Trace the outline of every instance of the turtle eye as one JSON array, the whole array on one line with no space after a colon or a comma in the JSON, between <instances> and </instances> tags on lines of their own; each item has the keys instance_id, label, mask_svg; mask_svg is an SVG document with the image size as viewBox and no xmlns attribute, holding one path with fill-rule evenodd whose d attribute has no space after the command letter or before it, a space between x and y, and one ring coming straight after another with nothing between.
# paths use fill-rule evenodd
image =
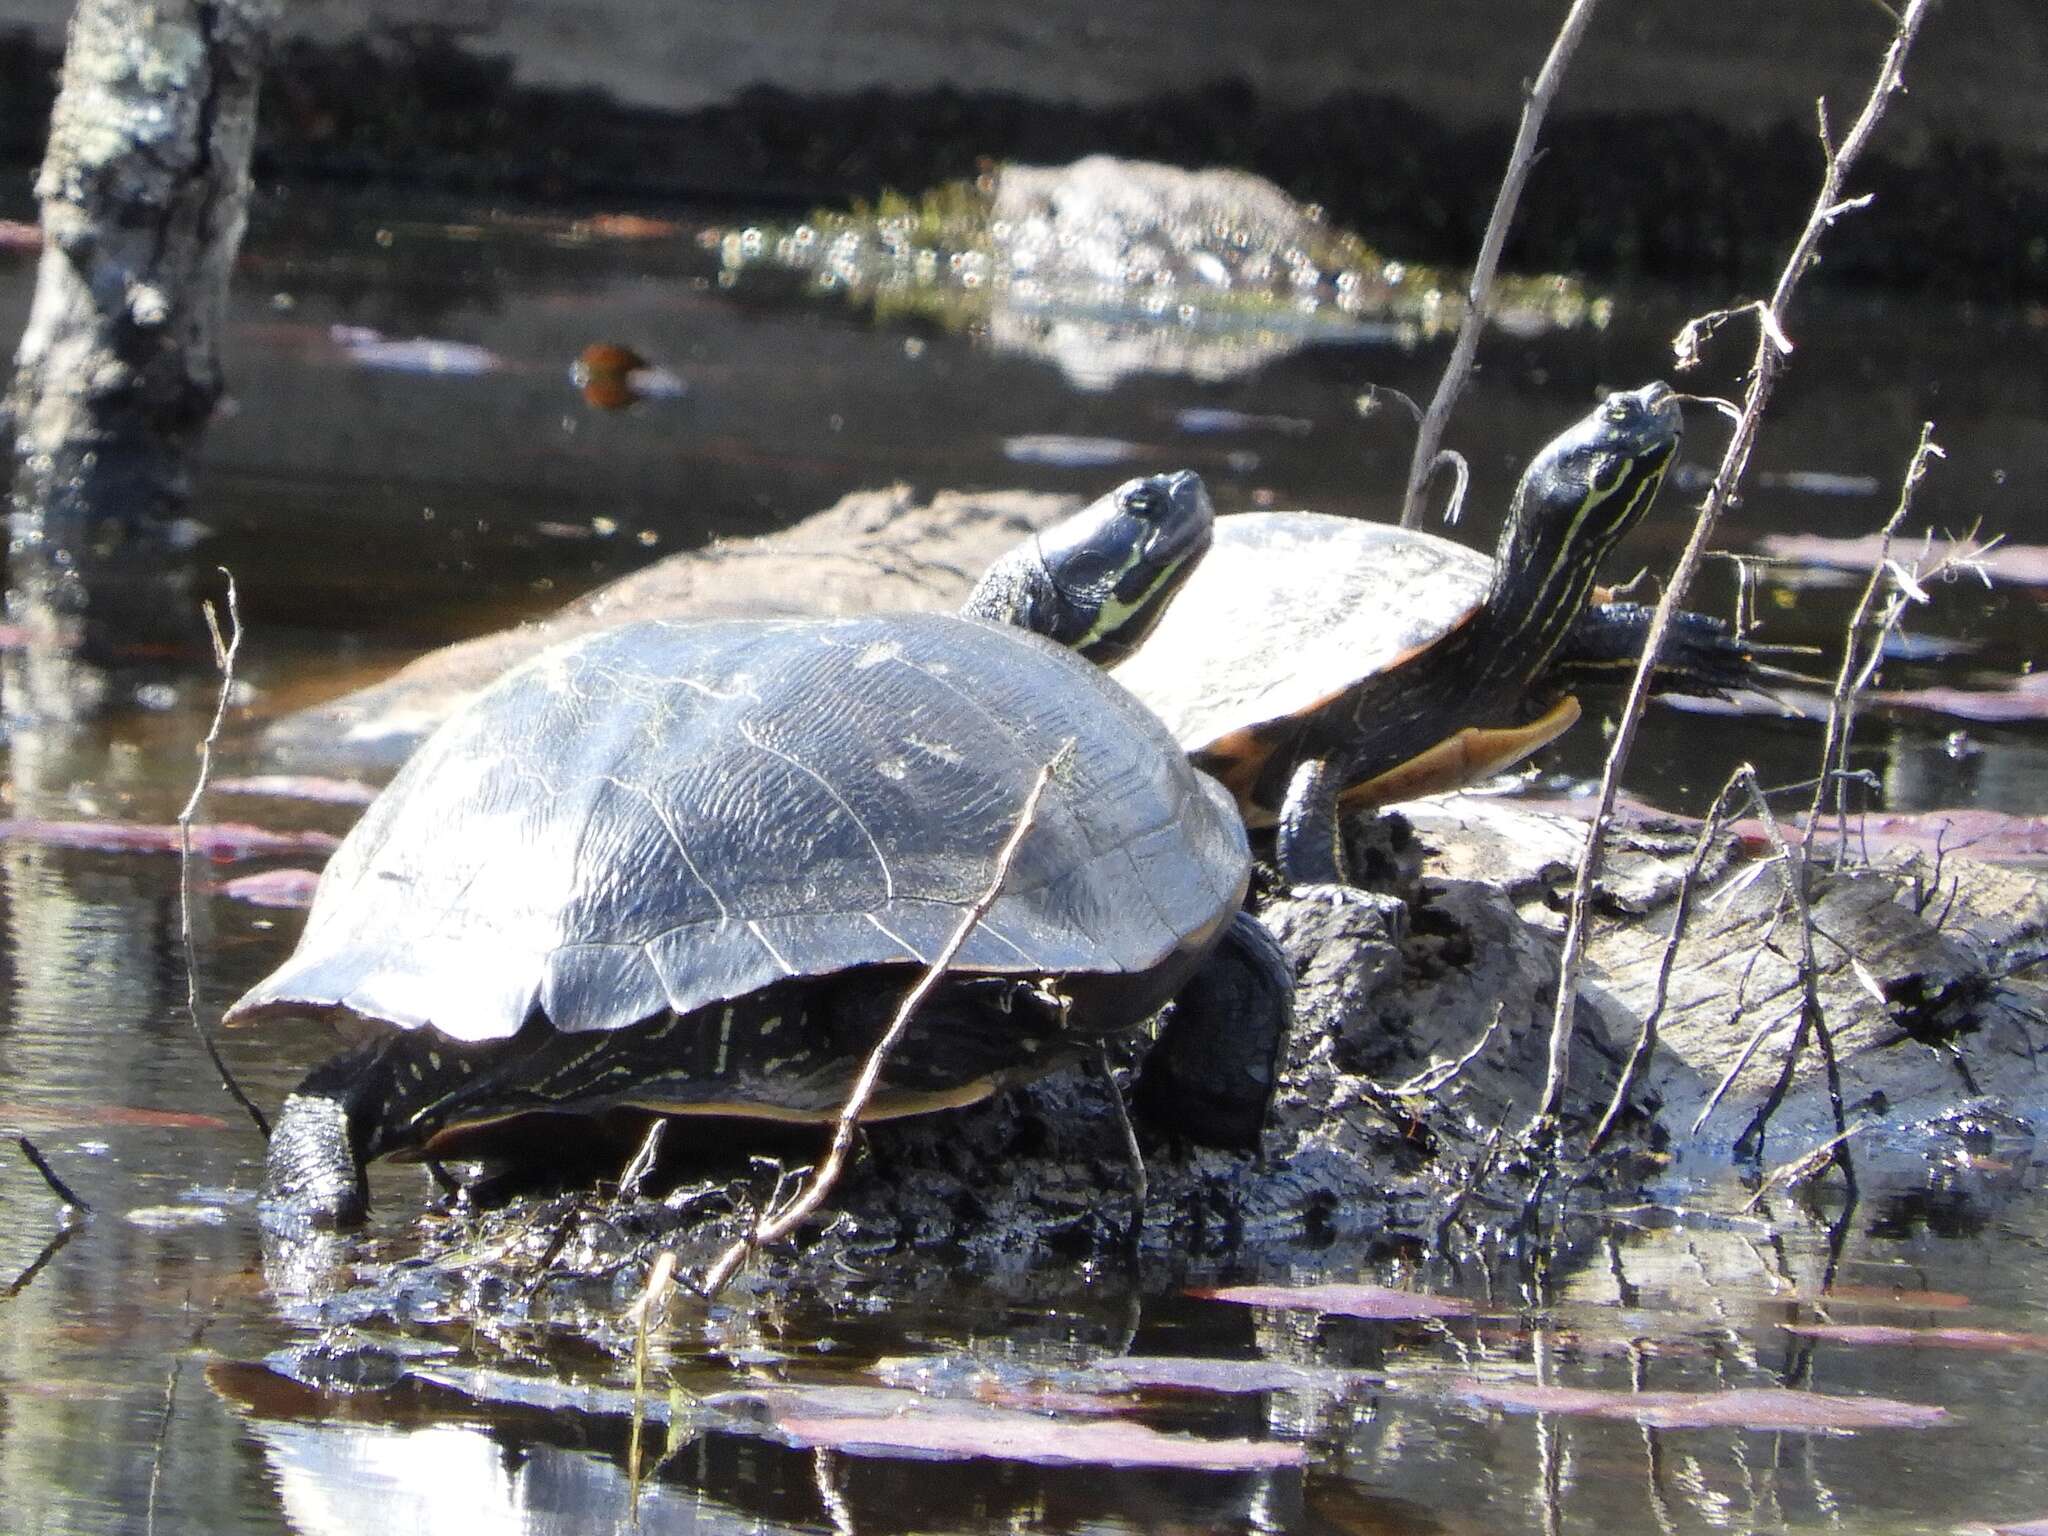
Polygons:
<instances>
[{"instance_id":1,"label":"turtle eye","mask_svg":"<svg viewBox=\"0 0 2048 1536\"><path fill-rule=\"evenodd\" d=\"M1635 412L1631 401L1616 396L1607 402L1603 412L1604 418L1611 423L1618 425L1626 425L1632 418Z\"/></svg>"},{"instance_id":2,"label":"turtle eye","mask_svg":"<svg viewBox=\"0 0 2048 1536\"><path fill-rule=\"evenodd\" d=\"M1149 482L1142 482L1125 495L1122 510L1133 516L1147 520L1157 518L1164 510L1165 500L1157 486Z\"/></svg>"}]
</instances>

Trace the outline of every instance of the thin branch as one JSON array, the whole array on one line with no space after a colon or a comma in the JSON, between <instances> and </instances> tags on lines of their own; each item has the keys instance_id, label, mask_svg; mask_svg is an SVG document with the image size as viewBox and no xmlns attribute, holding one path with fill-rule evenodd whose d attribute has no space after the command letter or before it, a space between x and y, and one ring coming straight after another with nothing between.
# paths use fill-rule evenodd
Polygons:
<instances>
[{"instance_id":1,"label":"thin branch","mask_svg":"<svg viewBox=\"0 0 2048 1536\"><path fill-rule=\"evenodd\" d=\"M1591 19L1598 0L1574 0L1526 99L1513 147L1470 280L1467 307L1438 387L1420 426L1408 476L1400 524L1407 529L1421 526L1424 516L1424 490L1435 469L1444 430L1473 363L1477 344L1490 312L1494 277L1505 240L1534 159L1541 125L1571 57Z\"/></svg>"},{"instance_id":2,"label":"thin branch","mask_svg":"<svg viewBox=\"0 0 2048 1536\"><path fill-rule=\"evenodd\" d=\"M1001 893L1018 850L1034 824L1045 789L1071 756L1071 741L1039 770L1008 838L1000 850L988 885L960 920L949 939L904 998L892 1020L867 1057L838 1114L830 1149L793 1200L772 1202L746 1236L732 1243L713 1263L695 1288L706 1298L714 1297L728 1284L753 1251L787 1236L816 1211L837 1183L861 1119L878 1084L885 1063L919 1009Z\"/></svg>"},{"instance_id":3,"label":"thin branch","mask_svg":"<svg viewBox=\"0 0 2048 1536\"><path fill-rule=\"evenodd\" d=\"M72 1222L59 1225L33 1260L6 1286L0 1289L0 1301L12 1300L23 1292L47 1266L51 1261L83 1228L83 1223Z\"/></svg>"},{"instance_id":4,"label":"thin branch","mask_svg":"<svg viewBox=\"0 0 2048 1536\"><path fill-rule=\"evenodd\" d=\"M1891 541L1910 511L1914 495L1931 457L1946 456L1932 438L1933 422L1926 422L1902 480L1897 506L1880 532L1878 553L1863 593L1847 627L1848 639L1830 702L1819 776L1808 812L1802 858L1810 865L1829 789L1834 789L1838 836L1835 864L1839 869L1847 841L1847 778L1856 701L1880 662L1885 638L1898 621L1899 605L1888 605L1883 618L1873 626L1872 621L1891 566ZM1870 634L1859 655L1859 638Z\"/></svg>"},{"instance_id":5,"label":"thin branch","mask_svg":"<svg viewBox=\"0 0 2048 1536\"><path fill-rule=\"evenodd\" d=\"M1149 1181L1143 1154L1126 1100L1109 1057L1108 1046L1098 1045L1096 1065L1114 1107L1125 1148L1130 1177L1130 1210L1126 1235L1127 1252L1134 1264L1140 1253L1149 1197Z\"/></svg>"},{"instance_id":6,"label":"thin branch","mask_svg":"<svg viewBox=\"0 0 2048 1536\"><path fill-rule=\"evenodd\" d=\"M242 636L236 586L231 572L221 567L227 586L228 628L224 637L215 608L210 601L203 608L212 641L216 665L222 677L212 721L200 745L200 767L193 789L177 819L180 837L179 911L189 1017L197 1037L220 1078L223 1088L248 1114L266 1142L271 1134L268 1119L235 1080L200 1016L198 959L193 933L192 823L200 807L211 771L213 748L219 737L233 690L234 668Z\"/></svg>"},{"instance_id":7,"label":"thin branch","mask_svg":"<svg viewBox=\"0 0 2048 1536\"><path fill-rule=\"evenodd\" d=\"M1720 834L1740 778L1740 770L1727 781L1706 816L1679 884L1670 931L1660 956L1651 1001L1643 1017L1637 1040L1603 1116L1590 1139L1588 1152L1597 1151L1609 1137L1656 1045L1660 1020L1668 999L1668 989L1679 947L1689 926L1694 891L1709 854Z\"/></svg>"},{"instance_id":8,"label":"thin branch","mask_svg":"<svg viewBox=\"0 0 2048 1536\"><path fill-rule=\"evenodd\" d=\"M1562 1096L1593 885L1600 866L1620 776L1630 754L1672 614L1682 604L1725 507L1730 503L1745 471L1763 413L1788 356L1784 320L1796 287L1813 261L1832 212L1840 202L1843 182L1877 127L1893 94L1903 89L1902 65L1933 0L1909 0L1860 115L1838 148L1828 155L1814 208L1785 265L1763 314L1742 412L1698 515L1691 535L1653 613L1640 664L1628 692L1602 776L1599 796L1577 871L1563 947L1550 1046L1549 1071L1541 1103L1532 1125L1555 1118Z\"/></svg>"},{"instance_id":9,"label":"thin branch","mask_svg":"<svg viewBox=\"0 0 2048 1536\"><path fill-rule=\"evenodd\" d=\"M1798 1025L1783 1057L1778 1078L1734 1145L1738 1155L1761 1155L1767 1124L1789 1090L1808 1037L1813 1037L1822 1055L1837 1137L1832 1154L1852 1191L1857 1183L1846 1143L1848 1124L1837 1058L1818 991L1818 966L1813 947L1815 928L1808 897L1806 863L1791 856L1753 768L1746 765L1738 774L1748 785L1759 820L1770 843L1781 874L1781 899L1790 901L1796 915L1799 950L1796 962L1799 992Z\"/></svg>"},{"instance_id":10,"label":"thin branch","mask_svg":"<svg viewBox=\"0 0 2048 1536\"><path fill-rule=\"evenodd\" d=\"M17 1134L16 1141L19 1149L61 1201L87 1215L92 1214L92 1207L73 1190L58 1174L36 1146L24 1135Z\"/></svg>"}]
</instances>

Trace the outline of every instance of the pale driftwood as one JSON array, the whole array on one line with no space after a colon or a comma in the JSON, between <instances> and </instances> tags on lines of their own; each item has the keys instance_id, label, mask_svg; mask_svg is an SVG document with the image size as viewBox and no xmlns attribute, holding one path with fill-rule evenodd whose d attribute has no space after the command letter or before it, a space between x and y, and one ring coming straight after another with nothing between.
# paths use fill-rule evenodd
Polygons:
<instances>
[{"instance_id":1,"label":"pale driftwood","mask_svg":"<svg viewBox=\"0 0 2048 1536\"><path fill-rule=\"evenodd\" d=\"M1765 409L1791 349L1783 324L1796 288L1815 259L1821 237L1842 213L1866 200L1842 200L1844 180L1875 131L1893 95L1903 89L1903 66L1932 0L1908 0L1861 113L1840 146L1834 145L1822 110L1821 134L1825 163L1819 195L1767 304L1752 305L1761 319L1748 389L1728 447L1697 516L1694 528L1655 608L1642 659L1627 695L1603 773L1597 808L1574 883L1551 1033L1550 1065L1536 1123L1554 1120L1562 1100L1592 891L1616 794L1650 690L1655 663L1673 614L1685 598L1719 520L1742 478ZM1680 355L1697 342L1698 322L1680 332Z\"/></svg>"},{"instance_id":2,"label":"pale driftwood","mask_svg":"<svg viewBox=\"0 0 2048 1536\"><path fill-rule=\"evenodd\" d=\"M880 610L931 611L956 607L978 573L1018 540L1077 509L1080 498L1042 493L938 493L926 501L901 487L858 492L780 532L676 555L596 589L541 620L430 652L384 680L276 720L266 730L266 744L287 758L308 763L395 766L433 727L501 673L553 643L640 619L835 616Z\"/></svg>"}]
</instances>

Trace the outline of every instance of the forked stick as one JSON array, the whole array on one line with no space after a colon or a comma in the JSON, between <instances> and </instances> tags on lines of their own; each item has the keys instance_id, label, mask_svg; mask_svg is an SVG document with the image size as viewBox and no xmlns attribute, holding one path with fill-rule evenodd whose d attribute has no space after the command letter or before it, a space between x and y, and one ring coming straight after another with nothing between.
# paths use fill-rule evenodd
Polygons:
<instances>
[{"instance_id":1,"label":"forked stick","mask_svg":"<svg viewBox=\"0 0 2048 1536\"><path fill-rule=\"evenodd\" d=\"M754 1250L787 1236L818 1209L838 1182L858 1127L889 1056L926 998L941 980L964 944L998 899L1016 855L1034 823L1044 791L1069 758L1074 745L1070 740L1040 769L1024 801L1012 831L997 856L990 881L904 999L883 1034L870 1051L836 1118L830 1150L791 1201L763 1212L750 1232L730 1244L693 1287L708 1299L720 1293Z\"/></svg>"}]
</instances>

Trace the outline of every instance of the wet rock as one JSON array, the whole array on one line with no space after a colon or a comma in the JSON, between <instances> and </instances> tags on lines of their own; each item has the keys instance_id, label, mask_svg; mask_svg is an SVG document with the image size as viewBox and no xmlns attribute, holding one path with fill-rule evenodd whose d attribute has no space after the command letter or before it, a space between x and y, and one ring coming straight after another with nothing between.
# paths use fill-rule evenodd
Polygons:
<instances>
[{"instance_id":1,"label":"wet rock","mask_svg":"<svg viewBox=\"0 0 2048 1536\"><path fill-rule=\"evenodd\" d=\"M1460 324L1464 313L1463 282L1440 269L1394 260L1257 174L1229 168L1202 169L1096 154L1061 165L1004 164L970 182L942 182L914 200L891 194L849 213L822 212L795 228L726 230L718 242L726 275L738 282L755 269L801 273L817 297L861 300L894 317L912 313L949 329L972 328L997 350L1046 360L1084 390L1106 388L1132 373L1178 374L1209 380L1240 377L1314 341L1392 339L1408 345ZM1489 319L1518 335L1604 321L1611 307L1567 276L1502 277Z\"/></svg>"}]
</instances>

